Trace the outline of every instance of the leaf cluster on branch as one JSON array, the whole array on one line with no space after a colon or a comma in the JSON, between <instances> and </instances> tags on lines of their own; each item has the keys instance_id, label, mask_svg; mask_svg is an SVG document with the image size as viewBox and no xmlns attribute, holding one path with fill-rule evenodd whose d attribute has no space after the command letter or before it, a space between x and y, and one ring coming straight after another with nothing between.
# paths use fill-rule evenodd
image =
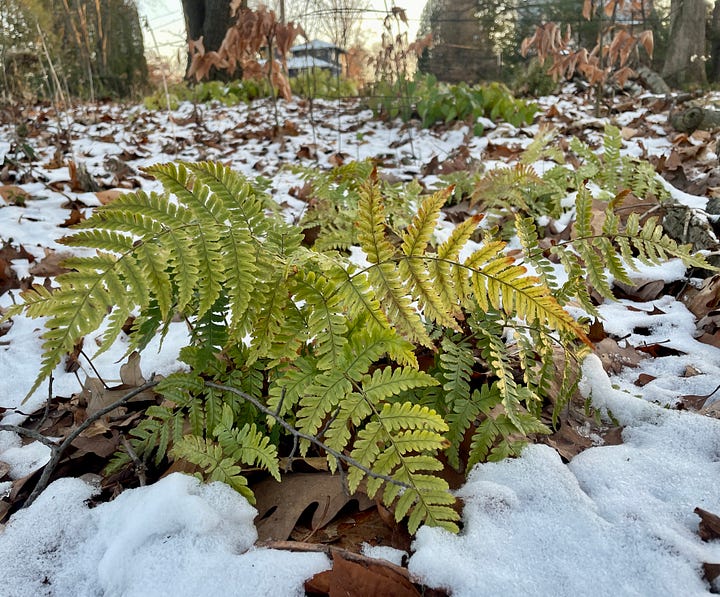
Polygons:
<instances>
[{"instance_id":1,"label":"leaf cluster on branch","mask_svg":"<svg viewBox=\"0 0 720 597\"><path fill-rule=\"evenodd\" d=\"M609 0L603 3L596 3L591 0L585 0L583 8L583 17L589 21L598 13L601 17L601 25L597 44L590 50L584 48L574 49L569 24L563 34L558 23L548 22L537 26L533 35L523 40L521 47L521 55L525 58L533 49L542 65L548 58L553 62L548 72L555 80L564 78L569 79L577 73L581 74L593 87L613 83L623 86L629 78L637 74L630 66L640 47L644 48L648 56L653 56L653 32L648 30L635 34L630 31L616 19L618 11L622 11L626 4L632 4L633 8L642 1ZM602 16L611 20L603 27Z\"/></svg>"},{"instance_id":2,"label":"leaf cluster on branch","mask_svg":"<svg viewBox=\"0 0 720 597\"><path fill-rule=\"evenodd\" d=\"M297 37L304 34L303 29L293 21L285 24L278 21L274 11L261 6L255 10L240 7L239 3L233 3L231 13L236 20L228 30L218 51L206 51L202 38L188 42L191 60L187 75L199 81L207 77L213 68L226 71L230 75L240 72L245 79L268 79L281 96L288 100L291 96L290 85L286 76L287 70L286 56ZM259 54L264 50L267 54L267 59L262 61Z\"/></svg>"}]
</instances>

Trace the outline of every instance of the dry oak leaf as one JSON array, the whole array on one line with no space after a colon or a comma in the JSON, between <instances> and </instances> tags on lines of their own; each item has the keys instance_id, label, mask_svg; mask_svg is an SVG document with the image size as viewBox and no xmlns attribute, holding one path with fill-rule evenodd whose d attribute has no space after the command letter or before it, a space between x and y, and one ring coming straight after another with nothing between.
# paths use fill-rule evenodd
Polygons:
<instances>
[{"instance_id":1,"label":"dry oak leaf","mask_svg":"<svg viewBox=\"0 0 720 597\"><path fill-rule=\"evenodd\" d=\"M701 318L707 315L712 311L717 309L720 305L720 274L717 274L712 277L705 280L699 290L688 288L681 299L687 307L697 318Z\"/></svg>"},{"instance_id":2,"label":"dry oak leaf","mask_svg":"<svg viewBox=\"0 0 720 597\"><path fill-rule=\"evenodd\" d=\"M703 541L708 541L720 539L720 516L717 515L698 507L697 506L693 512L701 518L698 528L698 533Z\"/></svg>"},{"instance_id":3,"label":"dry oak leaf","mask_svg":"<svg viewBox=\"0 0 720 597\"><path fill-rule=\"evenodd\" d=\"M256 524L259 540L284 540L289 537L298 520L309 507L317 505L309 527L314 531L321 528L330 522L349 501L357 500L359 510L365 510L375 505L366 495L358 492L348 497L341 476L327 473L302 473L283 475L281 484L272 479L265 479L252 487L256 500L257 515Z\"/></svg>"},{"instance_id":4,"label":"dry oak leaf","mask_svg":"<svg viewBox=\"0 0 720 597\"><path fill-rule=\"evenodd\" d=\"M60 252L50 249L45 249L45 257L30 268L29 273L34 276L39 277L51 277L70 271L62 267L61 264L64 260L72 256L70 252Z\"/></svg>"}]
</instances>

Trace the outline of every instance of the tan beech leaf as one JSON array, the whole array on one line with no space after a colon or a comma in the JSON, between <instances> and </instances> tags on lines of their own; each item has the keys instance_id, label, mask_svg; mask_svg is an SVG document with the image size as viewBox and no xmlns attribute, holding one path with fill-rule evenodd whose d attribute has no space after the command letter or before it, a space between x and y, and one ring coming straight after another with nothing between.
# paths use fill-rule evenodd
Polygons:
<instances>
[{"instance_id":1,"label":"tan beech leaf","mask_svg":"<svg viewBox=\"0 0 720 597\"><path fill-rule=\"evenodd\" d=\"M280 484L273 479L265 479L252 487L256 500L256 508L258 512L256 523L259 540L285 540L289 537L299 518L310 506L317 505L310 524L312 530L320 529L329 523L350 500L357 500L359 510L365 510L375 505L366 495L358 492L348 497L341 477L327 473L293 473L284 475Z\"/></svg>"},{"instance_id":2,"label":"tan beech leaf","mask_svg":"<svg viewBox=\"0 0 720 597\"><path fill-rule=\"evenodd\" d=\"M638 135L639 131L639 130L634 128L628 127L622 127L621 131L621 135L624 141L625 140L629 140Z\"/></svg>"},{"instance_id":3,"label":"tan beech leaf","mask_svg":"<svg viewBox=\"0 0 720 597\"><path fill-rule=\"evenodd\" d=\"M653 33L650 29L642 32L638 36L638 43L642 45L645 49L649 56L652 56L654 48L654 40Z\"/></svg>"},{"instance_id":4,"label":"tan beech leaf","mask_svg":"<svg viewBox=\"0 0 720 597\"><path fill-rule=\"evenodd\" d=\"M109 189L107 190L99 191L95 193L96 196L102 205L106 205L110 203L119 197L125 194L126 191L118 189Z\"/></svg>"},{"instance_id":5,"label":"tan beech leaf","mask_svg":"<svg viewBox=\"0 0 720 597\"><path fill-rule=\"evenodd\" d=\"M7 204L22 205L28 200L33 197L26 191L20 187L15 185L4 185L0 187L0 196Z\"/></svg>"},{"instance_id":6,"label":"tan beech leaf","mask_svg":"<svg viewBox=\"0 0 720 597\"><path fill-rule=\"evenodd\" d=\"M122 383L132 388L142 386L146 381L142 374L140 366L140 360L141 360L139 352L135 351L128 357L128 361L120 367L120 375Z\"/></svg>"}]
</instances>

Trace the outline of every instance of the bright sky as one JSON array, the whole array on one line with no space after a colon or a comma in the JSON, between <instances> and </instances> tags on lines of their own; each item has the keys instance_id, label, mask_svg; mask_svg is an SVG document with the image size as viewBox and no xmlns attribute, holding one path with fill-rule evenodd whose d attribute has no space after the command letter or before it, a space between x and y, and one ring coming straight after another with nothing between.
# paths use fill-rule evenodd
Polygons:
<instances>
[{"instance_id":1,"label":"bright sky","mask_svg":"<svg viewBox=\"0 0 720 597\"><path fill-rule=\"evenodd\" d=\"M161 53L167 55L173 55L178 54L184 61L185 37L184 22L180 0L138 0L141 17L146 17ZM385 11L395 5L405 9L409 23L409 39L413 40L417 31L421 14L425 4L425 0L370 0L370 9L376 11ZM370 12L366 16L363 26L364 30L368 32L368 44L372 45L379 40L384 14ZM149 51L154 49L155 43L152 36L146 31L146 47Z\"/></svg>"}]
</instances>

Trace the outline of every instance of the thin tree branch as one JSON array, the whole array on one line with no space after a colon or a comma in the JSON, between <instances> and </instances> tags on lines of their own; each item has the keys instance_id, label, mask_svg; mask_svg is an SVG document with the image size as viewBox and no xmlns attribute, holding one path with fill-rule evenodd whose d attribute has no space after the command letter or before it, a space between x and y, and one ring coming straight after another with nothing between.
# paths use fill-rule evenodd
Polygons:
<instances>
[{"instance_id":1,"label":"thin tree branch","mask_svg":"<svg viewBox=\"0 0 720 597\"><path fill-rule=\"evenodd\" d=\"M58 445L57 441L54 441L34 430L14 425L3 424L5 425L0 425L0 431L9 431L39 441L52 449L56 449Z\"/></svg>"},{"instance_id":2,"label":"thin tree branch","mask_svg":"<svg viewBox=\"0 0 720 597\"><path fill-rule=\"evenodd\" d=\"M291 434L296 438L305 439L325 451L336 459L356 468L362 471L370 477L385 481L404 488L411 488L408 484L399 481L389 476L376 473L356 460L331 448L313 436L304 433L298 430L284 420L253 397L246 393L233 387L206 381L204 386L232 393L242 398L253 405L264 414L269 416L276 420L278 424Z\"/></svg>"},{"instance_id":3,"label":"thin tree branch","mask_svg":"<svg viewBox=\"0 0 720 597\"><path fill-rule=\"evenodd\" d=\"M342 558L351 561L367 565L377 566L389 569L412 582L410 575L407 569L386 560L377 559L334 546L321 544L291 541L267 540L265 541L257 542L255 546L263 548L306 553L323 553L330 557L337 555Z\"/></svg>"}]
</instances>

